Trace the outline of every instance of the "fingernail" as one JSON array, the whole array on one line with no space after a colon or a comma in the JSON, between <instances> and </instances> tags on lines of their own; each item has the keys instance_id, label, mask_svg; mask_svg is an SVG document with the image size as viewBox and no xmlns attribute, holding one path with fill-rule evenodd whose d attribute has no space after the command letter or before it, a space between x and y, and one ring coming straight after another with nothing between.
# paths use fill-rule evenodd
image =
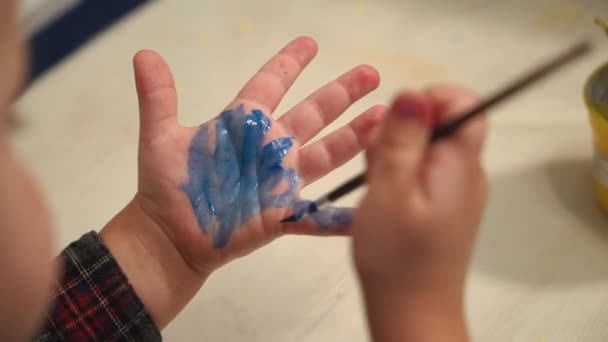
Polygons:
<instances>
[{"instance_id":1,"label":"fingernail","mask_svg":"<svg viewBox=\"0 0 608 342\"><path fill-rule=\"evenodd\" d=\"M391 110L393 114L401 118L409 120L416 120L423 126L428 128L431 124L430 115L430 109L426 100L420 95L412 93L407 93L399 96L394 100Z\"/></svg>"}]
</instances>

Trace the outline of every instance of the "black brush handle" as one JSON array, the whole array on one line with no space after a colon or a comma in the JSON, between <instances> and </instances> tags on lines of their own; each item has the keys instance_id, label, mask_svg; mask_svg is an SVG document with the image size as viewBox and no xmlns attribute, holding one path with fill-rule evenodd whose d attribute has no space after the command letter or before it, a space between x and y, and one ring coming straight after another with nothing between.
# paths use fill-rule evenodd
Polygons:
<instances>
[{"instance_id":1,"label":"black brush handle","mask_svg":"<svg viewBox=\"0 0 608 342\"><path fill-rule=\"evenodd\" d=\"M334 190L329 193L325 196L329 202L333 202L338 199L346 195L351 192L365 183L365 173L362 173L352 178Z\"/></svg>"},{"instance_id":2,"label":"black brush handle","mask_svg":"<svg viewBox=\"0 0 608 342\"><path fill-rule=\"evenodd\" d=\"M591 49L591 44L584 40L556 58L534 70L522 78L512 83L476 106L456 119L434 129L430 139L431 144L446 137L457 131L463 124L483 113L488 109L503 101L543 78L549 74L575 59L588 53ZM348 194L365 183L365 172L352 178L329 193L321 198L325 201L333 202L342 197Z\"/></svg>"}]
</instances>

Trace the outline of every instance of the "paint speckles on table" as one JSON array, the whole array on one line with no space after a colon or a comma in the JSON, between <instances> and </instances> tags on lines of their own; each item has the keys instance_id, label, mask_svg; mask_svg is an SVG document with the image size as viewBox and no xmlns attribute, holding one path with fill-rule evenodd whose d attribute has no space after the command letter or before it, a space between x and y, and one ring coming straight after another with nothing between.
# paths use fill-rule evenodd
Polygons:
<instances>
[{"instance_id":1,"label":"paint speckles on table","mask_svg":"<svg viewBox=\"0 0 608 342\"><path fill-rule=\"evenodd\" d=\"M531 27L536 30L553 32L558 31L566 31L571 30L585 18L585 13L583 9L575 4L565 3L556 3L552 2L546 5L538 15L534 17L531 23Z\"/></svg>"},{"instance_id":2,"label":"paint speckles on table","mask_svg":"<svg viewBox=\"0 0 608 342\"><path fill-rule=\"evenodd\" d=\"M253 21L248 18L242 18L239 22L238 28L238 32L242 35L246 35L251 33L255 30L254 29Z\"/></svg>"},{"instance_id":3,"label":"paint speckles on table","mask_svg":"<svg viewBox=\"0 0 608 342\"><path fill-rule=\"evenodd\" d=\"M194 35L194 41L197 45L201 47L205 47L207 44L209 39L208 38L207 34L203 32L199 32Z\"/></svg>"},{"instance_id":4,"label":"paint speckles on table","mask_svg":"<svg viewBox=\"0 0 608 342\"><path fill-rule=\"evenodd\" d=\"M285 137L276 139L264 145L264 140L271 126L271 120L259 109L246 114L242 104L234 109L223 112L215 121L201 126L191 142L189 149L188 172L188 181L181 187L189 198L201 230L212 238L214 247L221 248L226 246L233 232L250 219L258 215L264 209L274 207L287 207L294 202L298 189L298 176L295 169L283 167L283 159L293 145L292 139ZM282 184L287 184L287 189L280 193L275 192L276 188Z\"/></svg>"},{"instance_id":5,"label":"paint speckles on table","mask_svg":"<svg viewBox=\"0 0 608 342\"><path fill-rule=\"evenodd\" d=\"M368 8L369 7L368 0L353 0L352 4L353 6L354 13L358 16L364 16L367 14Z\"/></svg>"}]
</instances>

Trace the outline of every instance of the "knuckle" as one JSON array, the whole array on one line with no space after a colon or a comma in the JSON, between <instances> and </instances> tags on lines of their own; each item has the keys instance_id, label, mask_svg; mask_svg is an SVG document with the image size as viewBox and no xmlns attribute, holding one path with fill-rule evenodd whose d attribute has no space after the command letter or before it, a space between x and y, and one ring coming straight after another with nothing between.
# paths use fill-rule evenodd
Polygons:
<instances>
[{"instance_id":1,"label":"knuckle","mask_svg":"<svg viewBox=\"0 0 608 342\"><path fill-rule=\"evenodd\" d=\"M425 205L423 205L422 201L418 200L416 196L408 196L404 198L403 197L400 209L403 217L413 225L419 225L424 217L425 215Z\"/></svg>"},{"instance_id":2,"label":"knuckle","mask_svg":"<svg viewBox=\"0 0 608 342\"><path fill-rule=\"evenodd\" d=\"M401 149L395 148L385 148L380 151L377 155L377 160L381 162L382 167L384 172L408 172L403 168L409 168L414 167L417 163L419 158L416 153L405 153Z\"/></svg>"},{"instance_id":3,"label":"knuckle","mask_svg":"<svg viewBox=\"0 0 608 342\"><path fill-rule=\"evenodd\" d=\"M482 166L479 162L478 162L474 170L473 175L473 187L474 191L473 195L484 203L486 202L488 198L490 185L489 180L487 174Z\"/></svg>"},{"instance_id":4,"label":"knuckle","mask_svg":"<svg viewBox=\"0 0 608 342\"><path fill-rule=\"evenodd\" d=\"M483 114L471 122L468 126L463 129L463 133L473 146L480 149L483 144L485 140L487 127L487 119L485 114Z\"/></svg>"},{"instance_id":5,"label":"knuckle","mask_svg":"<svg viewBox=\"0 0 608 342\"><path fill-rule=\"evenodd\" d=\"M290 54L283 52L276 55L274 61L266 66L273 72L277 74L281 74L286 71L294 69L297 70L299 69L299 64L295 58Z\"/></svg>"}]
</instances>

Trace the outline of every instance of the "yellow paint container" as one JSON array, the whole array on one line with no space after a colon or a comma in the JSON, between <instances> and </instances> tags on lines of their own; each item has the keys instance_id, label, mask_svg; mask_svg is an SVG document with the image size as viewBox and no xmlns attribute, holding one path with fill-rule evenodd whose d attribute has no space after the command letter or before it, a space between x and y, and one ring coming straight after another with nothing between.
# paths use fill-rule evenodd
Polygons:
<instances>
[{"instance_id":1,"label":"yellow paint container","mask_svg":"<svg viewBox=\"0 0 608 342\"><path fill-rule=\"evenodd\" d=\"M590 77L586 83L584 91L584 97L587 108L589 112L590 120L593 132L594 148L594 183L597 199L601 207L608 213L608 62L595 71Z\"/></svg>"}]
</instances>

